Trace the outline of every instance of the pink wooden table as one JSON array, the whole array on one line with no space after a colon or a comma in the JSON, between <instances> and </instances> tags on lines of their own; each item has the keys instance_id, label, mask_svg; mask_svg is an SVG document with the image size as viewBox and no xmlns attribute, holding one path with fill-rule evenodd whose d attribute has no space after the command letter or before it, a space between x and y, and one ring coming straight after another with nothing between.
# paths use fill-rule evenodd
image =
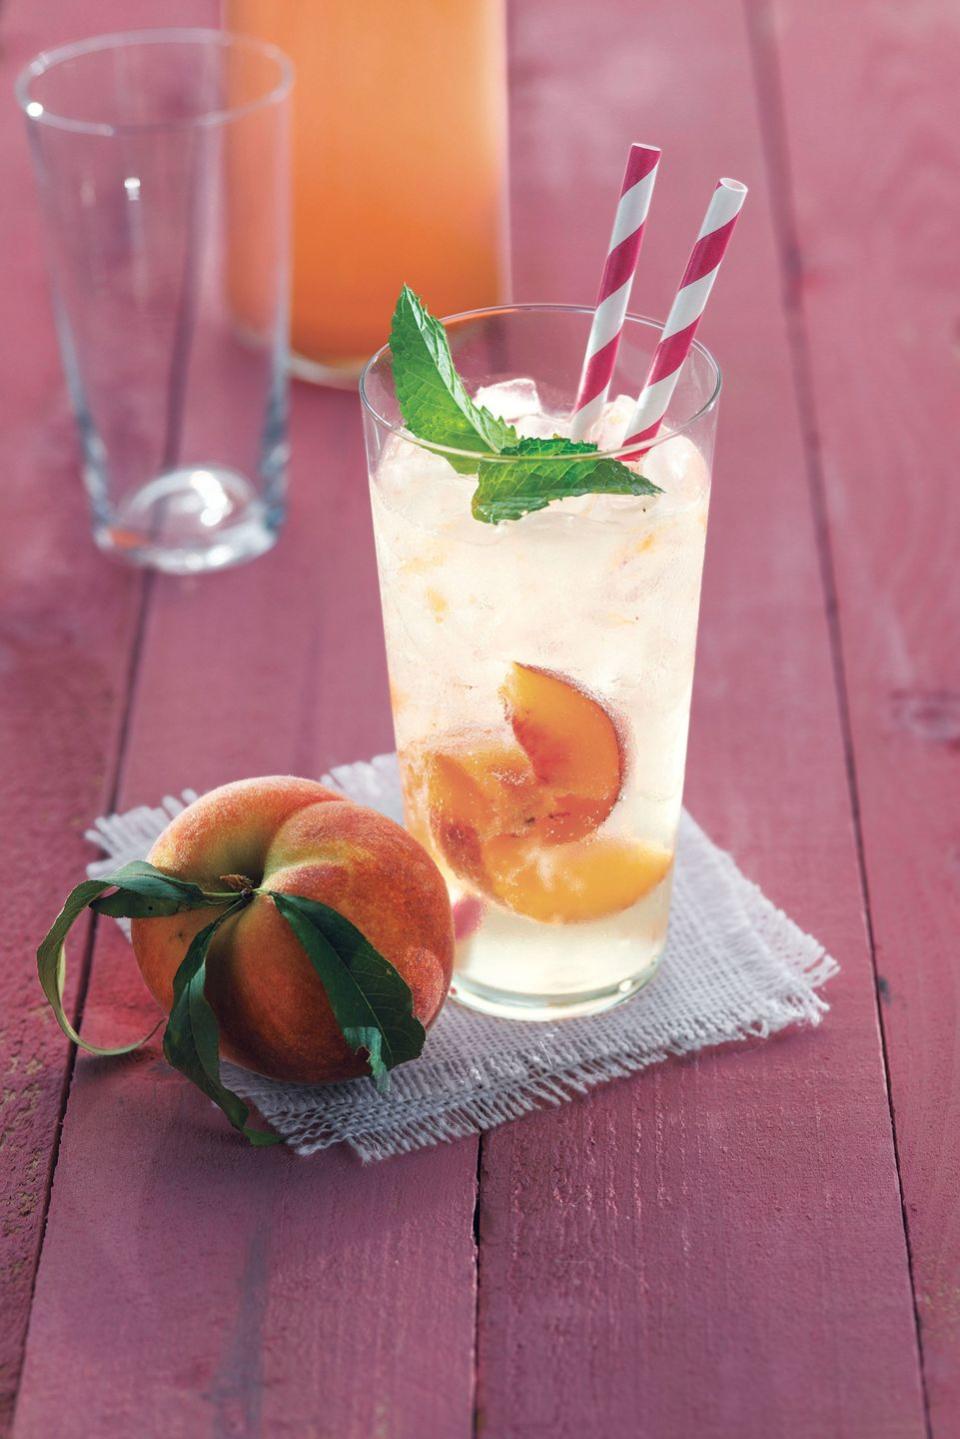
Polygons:
<instances>
[{"instance_id":1,"label":"pink wooden table","mask_svg":"<svg viewBox=\"0 0 960 1439\"><path fill-rule=\"evenodd\" d=\"M952 0L811 5L808 0L511 1L515 290L522 299L590 300L627 139L657 140L667 152L643 265L643 295L662 305L711 182L722 172L748 180L752 196L703 332L727 371L687 796L700 821L843 965L823 1028L669 1064L488 1135L368 1168L336 1150L303 1162L284 1150L249 1151L155 1053L107 1064L73 1054L38 999L30 954L54 906L88 861L84 824L99 810L260 772L319 773L330 764L388 748L391 738L356 397L296 389L291 520L273 555L215 580L170 582L111 567L92 550L49 311L26 147L8 89L15 70L41 46L126 24L209 20L211 0L9 0L0 13L3 327L0 446L0 759L5 875L0 983L0 1434L32 1439L324 1436L339 1439L604 1439L613 1434L651 1439L907 1439L960 1434L960 1064L956 938L960 916L960 483L947 425L956 411L958 9ZM136 1032L151 1007L113 926L88 933L70 1000L93 1034Z\"/></svg>"}]
</instances>

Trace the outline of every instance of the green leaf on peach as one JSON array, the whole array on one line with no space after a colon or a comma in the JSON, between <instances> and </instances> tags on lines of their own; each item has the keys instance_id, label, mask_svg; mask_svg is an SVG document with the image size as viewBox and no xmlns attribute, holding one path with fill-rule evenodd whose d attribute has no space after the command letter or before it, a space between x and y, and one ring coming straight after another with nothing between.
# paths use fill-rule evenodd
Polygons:
<instances>
[{"instance_id":1,"label":"green leaf on peach","mask_svg":"<svg viewBox=\"0 0 960 1439\"><path fill-rule=\"evenodd\" d=\"M124 866L115 873L100 880L88 880L74 887L37 950L37 964L40 983L60 1028L74 1043L91 1053L101 1056L123 1055L141 1047L155 1031L129 1044L116 1047L100 1047L85 1041L70 1023L63 1005L66 971L65 943L68 933L85 908L90 907L99 913L120 917L177 913L181 910L231 902L235 896L206 895L198 885L168 877L145 861L135 861ZM116 894L100 897L116 886Z\"/></svg>"},{"instance_id":2,"label":"green leaf on peach","mask_svg":"<svg viewBox=\"0 0 960 1439\"><path fill-rule=\"evenodd\" d=\"M226 909L211 923L195 935L174 977L174 999L164 1035L163 1050L168 1062L190 1080L222 1110L232 1125L254 1146L266 1146L281 1142L278 1135L248 1125L249 1107L238 1095L223 1084L220 1073L219 1028L217 1018L205 995L206 964L210 943L221 924L244 907L245 901L240 900Z\"/></svg>"},{"instance_id":3,"label":"green leaf on peach","mask_svg":"<svg viewBox=\"0 0 960 1439\"><path fill-rule=\"evenodd\" d=\"M381 1093L387 1087L389 1070L421 1053L425 1039L425 1030L414 1014L412 991L398 972L348 919L323 903L300 896L270 891L271 898L299 941L323 985L335 1017L347 1043L354 1052L366 1051L372 1077Z\"/></svg>"},{"instance_id":4,"label":"green leaf on peach","mask_svg":"<svg viewBox=\"0 0 960 1439\"><path fill-rule=\"evenodd\" d=\"M95 912L113 917L141 918L172 915L181 911L229 903L234 896L207 893L198 884L167 875L146 861L134 861L127 864L108 881L117 886L117 893L93 900L90 906Z\"/></svg>"}]
</instances>

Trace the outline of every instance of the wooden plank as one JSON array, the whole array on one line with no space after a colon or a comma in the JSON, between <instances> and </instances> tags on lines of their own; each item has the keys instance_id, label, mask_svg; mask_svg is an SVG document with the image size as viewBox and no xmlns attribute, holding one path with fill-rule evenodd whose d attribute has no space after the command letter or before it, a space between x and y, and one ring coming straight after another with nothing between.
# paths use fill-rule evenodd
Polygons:
<instances>
[{"instance_id":1,"label":"wooden plank","mask_svg":"<svg viewBox=\"0 0 960 1439\"><path fill-rule=\"evenodd\" d=\"M81 1056L69 1103L34 1305L16 1436L64 1436L275 1434L467 1434L471 1413L476 1145L471 1141L366 1169L348 1154L327 1153L302 1162L285 1152L245 1150L203 1099L151 1054L117 1067ZM242 775L297 770L307 774L391 744L380 625L356 396L300 391L293 411L295 451L290 522L274 553L253 565L209 580L158 583L148 626L123 778L121 803L144 801L188 783L203 788ZM134 1033L152 1011L125 943L109 932L99 934L84 1024L92 1034Z\"/></svg>"},{"instance_id":2,"label":"wooden plank","mask_svg":"<svg viewBox=\"0 0 960 1439\"><path fill-rule=\"evenodd\" d=\"M73 423L64 393L48 296L37 202L23 128L10 94L15 75L41 44L67 38L71 27L56 5L38 2L3 11L0 86L6 99L0 133L0 168L4 177L4 213L0 244L5 344L0 349L0 786L3 798L4 917L0 947L0 1433L7 1434L17 1385L71 1050L38 995L30 955L84 862L86 818L110 798L142 577L108 565L92 546ZM82 977L84 936L78 932L69 995L72 1004Z\"/></svg>"},{"instance_id":3,"label":"wooden plank","mask_svg":"<svg viewBox=\"0 0 960 1439\"><path fill-rule=\"evenodd\" d=\"M948 0L899 9L871 0L857 6L856 25L829 25L830 66L822 67L828 22L811 6L776 0L770 27L759 34L779 54L793 184L785 221L795 223L804 261L794 292L801 362L812 382L813 418L820 441L820 477L833 557L862 835L893 1103L933 1434L955 1435L960 1404L960 999L955 941L960 925L960 663L957 640L960 629L960 491L956 485L957 343L955 296L960 280L960 258L954 236L960 145L955 119L960 15Z\"/></svg>"},{"instance_id":4,"label":"wooden plank","mask_svg":"<svg viewBox=\"0 0 960 1439\"><path fill-rule=\"evenodd\" d=\"M539 180L519 196L514 219L553 241L519 274L520 292L563 298L588 294L603 242L617 166L633 134L664 145L664 163L643 260L640 307L661 310L714 177L729 172L750 182L753 192L704 329L728 371L704 609L688 795L695 813L774 898L823 939L844 967L829 991L834 1009L822 1029L664 1066L551 1113L496 1131L485 1140L482 1180L478 1399L484 1431L501 1436L741 1435L802 1439L923 1435L924 1417L900 1204L821 588L743 20L738 6L646 7L641 26L627 0L609 0L599 9L526 6L514 12L515 63L526 87L517 97L516 146L537 158Z\"/></svg>"}]
</instances>

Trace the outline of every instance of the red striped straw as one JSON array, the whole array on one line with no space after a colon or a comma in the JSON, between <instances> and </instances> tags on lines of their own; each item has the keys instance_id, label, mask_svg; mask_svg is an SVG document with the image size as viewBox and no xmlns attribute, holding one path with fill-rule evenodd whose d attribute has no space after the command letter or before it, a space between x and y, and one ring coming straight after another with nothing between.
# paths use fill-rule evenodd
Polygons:
<instances>
[{"instance_id":1,"label":"red striped straw","mask_svg":"<svg viewBox=\"0 0 960 1439\"><path fill-rule=\"evenodd\" d=\"M661 155L660 148L634 143L629 152L613 227L602 272L572 420L571 436L575 440L584 440L601 414L611 385L627 307Z\"/></svg>"},{"instance_id":2,"label":"red striped straw","mask_svg":"<svg viewBox=\"0 0 960 1439\"><path fill-rule=\"evenodd\" d=\"M722 177L717 183L652 360L651 366L622 445L648 444L657 434L693 340L739 214L747 196L747 187L739 181Z\"/></svg>"}]
</instances>

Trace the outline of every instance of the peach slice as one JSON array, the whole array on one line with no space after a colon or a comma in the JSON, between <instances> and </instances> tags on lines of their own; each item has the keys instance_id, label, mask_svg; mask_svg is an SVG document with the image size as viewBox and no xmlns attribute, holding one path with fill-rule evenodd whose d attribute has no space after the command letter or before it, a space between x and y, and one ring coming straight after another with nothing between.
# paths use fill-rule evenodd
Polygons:
<instances>
[{"instance_id":1,"label":"peach slice","mask_svg":"<svg viewBox=\"0 0 960 1439\"><path fill-rule=\"evenodd\" d=\"M451 820L474 829L481 839L497 834L522 834L542 810L544 802L531 765L522 752L485 731L447 749L429 752L425 761L427 801L432 817Z\"/></svg>"},{"instance_id":2,"label":"peach slice","mask_svg":"<svg viewBox=\"0 0 960 1439\"><path fill-rule=\"evenodd\" d=\"M660 847L619 839L597 839L542 847L532 840L498 836L483 846L482 864L492 896L514 911L544 923L571 923L596 920L631 907L663 881L671 868L673 853Z\"/></svg>"},{"instance_id":3,"label":"peach slice","mask_svg":"<svg viewBox=\"0 0 960 1439\"><path fill-rule=\"evenodd\" d=\"M515 738L528 758L538 781L551 792L551 802L539 829L544 840L553 844L587 837L606 820L620 796L623 778L623 755L616 727L606 709L576 684L549 671L515 662L500 692Z\"/></svg>"},{"instance_id":4,"label":"peach slice","mask_svg":"<svg viewBox=\"0 0 960 1439\"><path fill-rule=\"evenodd\" d=\"M500 692L515 743L505 740L494 729L478 728L440 746L405 758L408 791L417 791L417 808L448 865L464 882L490 896L492 880L485 849L492 840L535 841L539 847L569 846L589 838L606 819L620 796L623 776L622 750L615 724L604 708L576 684L545 670L514 662Z\"/></svg>"},{"instance_id":5,"label":"peach slice","mask_svg":"<svg viewBox=\"0 0 960 1439\"><path fill-rule=\"evenodd\" d=\"M428 753L424 758L422 771L431 833L444 858L458 876L482 890L485 886L481 849L483 841L497 835L522 835L534 826L548 799L538 785L531 766L523 752L484 731L449 748Z\"/></svg>"}]
</instances>

